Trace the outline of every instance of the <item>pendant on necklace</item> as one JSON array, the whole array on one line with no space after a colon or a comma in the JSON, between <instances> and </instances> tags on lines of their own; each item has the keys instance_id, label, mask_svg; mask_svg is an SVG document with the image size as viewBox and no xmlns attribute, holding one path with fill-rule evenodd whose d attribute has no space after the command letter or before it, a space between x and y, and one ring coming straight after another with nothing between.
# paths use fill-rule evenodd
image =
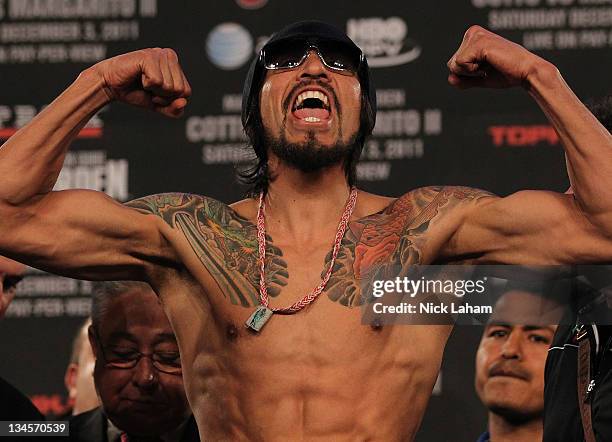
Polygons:
<instances>
[{"instance_id":1,"label":"pendant on necklace","mask_svg":"<svg viewBox=\"0 0 612 442\"><path fill-rule=\"evenodd\" d=\"M245 324L248 328L250 328L256 332L259 332L273 314L273 311L267 307L262 305L259 305L247 320Z\"/></svg>"}]
</instances>

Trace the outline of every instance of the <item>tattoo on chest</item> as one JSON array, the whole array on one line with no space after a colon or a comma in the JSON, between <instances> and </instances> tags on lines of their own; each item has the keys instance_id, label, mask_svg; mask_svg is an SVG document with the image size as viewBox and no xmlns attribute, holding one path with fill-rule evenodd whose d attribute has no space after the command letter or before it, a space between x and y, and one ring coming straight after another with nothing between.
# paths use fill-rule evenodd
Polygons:
<instances>
[{"instance_id":1,"label":"tattoo on chest","mask_svg":"<svg viewBox=\"0 0 612 442\"><path fill-rule=\"evenodd\" d=\"M440 216L462 202L485 196L484 192L474 189L455 187L428 187L413 191L396 200L382 211L350 223L344 238L330 279L325 291L330 300L349 307L355 307L364 303L360 287L376 279L399 276L398 269L407 270L410 265L422 263L430 228ZM231 303L247 307L258 305L259 277L256 226L226 205L214 199L195 195L174 193L154 195L132 201L126 204L144 213L151 213L160 217L173 228L181 231L202 263L210 273L221 290ZM266 279L269 295L275 298L288 283L289 273L281 251L268 235L266 251ZM331 249L322 265L322 275L324 274L331 258Z\"/></svg>"},{"instance_id":2,"label":"tattoo on chest","mask_svg":"<svg viewBox=\"0 0 612 442\"><path fill-rule=\"evenodd\" d=\"M326 292L331 299L349 307L361 306L366 300L360 288L370 285L374 279L392 279L405 276L411 265L424 264L424 255L427 251L432 229L442 216L463 202L492 195L481 190L462 187L426 187L409 192L396 200L382 212L352 222L341 245L342 247L337 258L334 271L326 288ZM326 256L326 265L331 260L331 252Z\"/></svg>"},{"instance_id":3,"label":"tattoo on chest","mask_svg":"<svg viewBox=\"0 0 612 442\"><path fill-rule=\"evenodd\" d=\"M258 298L259 276L256 226L252 223L236 214L230 207L214 199L190 194L159 194L131 201L128 205L144 212L158 215L167 223L184 234L197 256L212 276L225 296L234 304L245 306L253 306L259 303ZM275 246L268 236L266 251L266 279L269 296L274 297L280 293L281 288L287 284L288 275L286 262L282 258L282 251Z\"/></svg>"}]
</instances>

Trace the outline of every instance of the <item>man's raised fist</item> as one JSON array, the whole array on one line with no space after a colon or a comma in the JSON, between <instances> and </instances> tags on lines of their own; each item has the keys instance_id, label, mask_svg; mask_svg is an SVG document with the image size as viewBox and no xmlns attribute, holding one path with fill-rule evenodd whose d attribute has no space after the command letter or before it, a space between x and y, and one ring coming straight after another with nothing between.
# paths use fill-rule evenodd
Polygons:
<instances>
[{"instance_id":1,"label":"man's raised fist","mask_svg":"<svg viewBox=\"0 0 612 442\"><path fill-rule=\"evenodd\" d=\"M100 62L89 69L102 78L105 92L111 100L116 100L140 107L146 107L171 117L178 117L182 114L188 98L191 94L191 88L179 64L178 57L174 50L167 48L150 48L123 54Z\"/></svg>"}]
</instances>

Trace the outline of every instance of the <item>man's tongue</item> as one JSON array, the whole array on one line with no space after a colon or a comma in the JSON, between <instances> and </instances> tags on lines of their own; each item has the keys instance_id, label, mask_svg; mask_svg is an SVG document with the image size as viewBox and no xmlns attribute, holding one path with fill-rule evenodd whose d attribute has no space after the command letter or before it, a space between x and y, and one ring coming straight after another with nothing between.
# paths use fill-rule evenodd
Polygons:
<instances>
[{"instance_id":1,"label":"man's tongue","mask_svg":"<svg viewBox=\"0 0 612 442\"><path fill-rule=\"evenodd\" d=\"M329 119L329 111L325 109L319 108L302 108L293 112L296 118L300 119L304 119L308 117L314 117L320 119Z\"/></svg>"}]
</instances>

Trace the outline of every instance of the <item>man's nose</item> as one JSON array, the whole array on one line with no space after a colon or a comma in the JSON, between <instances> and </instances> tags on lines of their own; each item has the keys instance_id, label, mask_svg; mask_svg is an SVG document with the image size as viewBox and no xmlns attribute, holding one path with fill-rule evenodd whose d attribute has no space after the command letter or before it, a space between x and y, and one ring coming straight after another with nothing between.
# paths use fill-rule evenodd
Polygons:
<instances>
[{"instance_id":1,"label":"man's nose","mask_svg":"<svg viewBox=\"0 0 612 442\"><path fill-rule=\"evenodd\" d=\"M155 368L151 359L147 357L141 357L134 368L133 379L134 384L143 389L151 389L155 387L158 381L158 376L157 369Z\"/></svg>"},{"instance_id":2,"label":"man's nose","mask_svg":"<svg viewBox=\"0 0 612 442\"><path fill-rule=\"evenodd\" d=\"M308 54L301 66L300 77L304 78L305 77L328 78L328 73L323 62L316 51L311 49Z\"/></svg>"},{"instance_id":3,"label":"man's nose","mask_svg":"<svg viewBox=\"0 0 612 442\"><path fill-rule=\"evenodd\" d=\"M522 359L522 334L518 332L514 331L509 334L507 339L504 343L502 347L502 356L506 359Z\"/></svg>"}]
</instances>

